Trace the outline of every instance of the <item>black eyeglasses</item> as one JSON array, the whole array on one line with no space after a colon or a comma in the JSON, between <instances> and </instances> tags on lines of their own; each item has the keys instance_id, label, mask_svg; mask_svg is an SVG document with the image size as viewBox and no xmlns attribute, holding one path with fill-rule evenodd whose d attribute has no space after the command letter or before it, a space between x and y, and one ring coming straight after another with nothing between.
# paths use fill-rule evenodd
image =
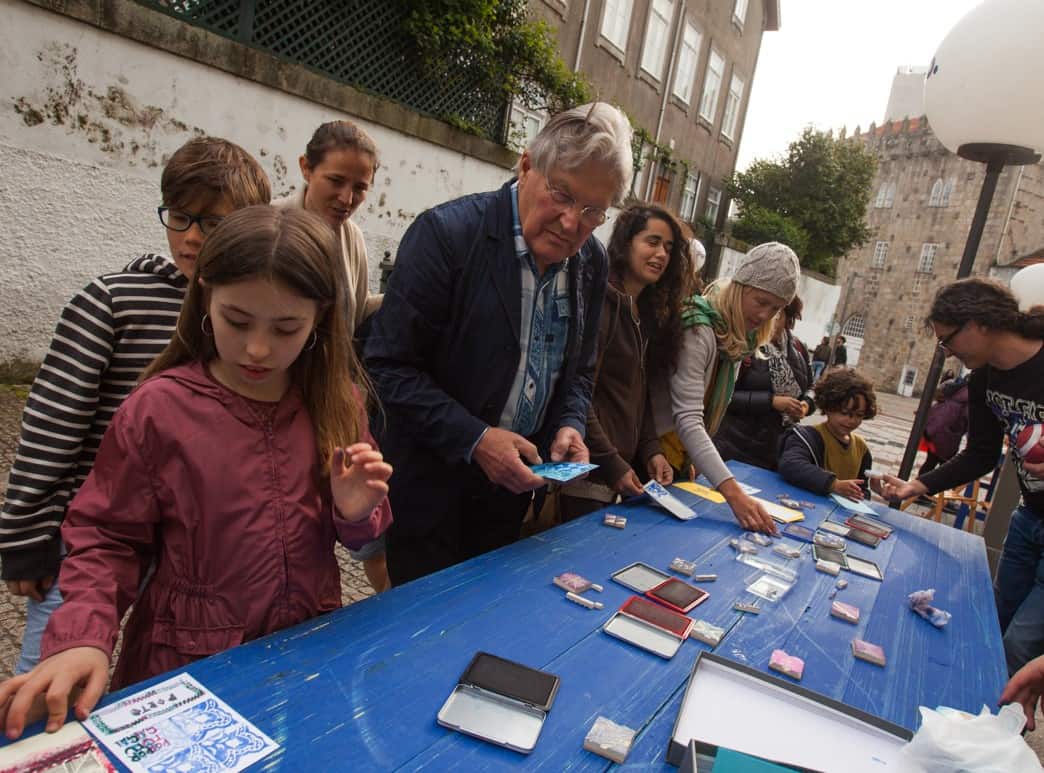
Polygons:
<instances>
[{"instance_id":1,"label":"black eyeglasses","mask_svg":"<svg viewBox=\"0 0 1044 773\"><path fill-rule=\"evenodd\" d=\"M937 339L937 346L945 351L952 352L949 345L954 337L963 330L965 323L963 323L945 336Z\"/></svg>"},{"instance_id":2,"label":"black eyeglasses","mask_svg":"<svg viewBox=\"0 0 1044 773\"><path fill-rule=\"evenodd\" d=\"M202 234L206 235L213 231L221 222L225 218L221 216L201 215L193 215L168 207L162 206L157 208L160 221L166 228L178 232L188 231L194 223L198 225Z\"/></svg>"},{"instance_id":3,"label":"black eyeglasses","mask_svg":"<svg viewBox=\"0 0 1044 773\"><path fill-rule=\"evenodd\" d=\"M607 212L603 209L591 206L580 207L575 199L568 194L552 186L549 181L544 180L552 201L557 205L567 209L579 209L579 218L588 228L595 228L605 223L608 218Z\"/></svg>"}]
</instances>

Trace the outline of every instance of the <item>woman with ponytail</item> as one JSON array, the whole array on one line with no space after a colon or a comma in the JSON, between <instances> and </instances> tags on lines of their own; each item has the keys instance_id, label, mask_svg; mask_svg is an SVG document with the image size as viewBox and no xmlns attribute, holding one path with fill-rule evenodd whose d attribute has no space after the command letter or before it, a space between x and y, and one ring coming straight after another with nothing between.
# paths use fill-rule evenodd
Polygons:
<instances>
[{"instance_id":1,"label":"woman with ponytail","mask_svg":"<svg viewBox=\"0 0 1044 773\"><path fill-rule=\"evenodd\" d=\"M1044 462L1029 462L1025 457L1038 449L1018 440L1024 430L1044 423L1044 307L1035 307L1023 313L1009 288L986 278L968 278L943 287L936 295L926 322L936 336L938 345L973 371L968 384L968 441L965 449L948 462L909 483L888 475L876 488L886 497L904 499L955 488L992 471L1001 453L1005 435L1009 440L1022 494L1022 505L1014 511L995 580L995 596L1010 674L1044 652Z\"/></svg>"}]
</instances>

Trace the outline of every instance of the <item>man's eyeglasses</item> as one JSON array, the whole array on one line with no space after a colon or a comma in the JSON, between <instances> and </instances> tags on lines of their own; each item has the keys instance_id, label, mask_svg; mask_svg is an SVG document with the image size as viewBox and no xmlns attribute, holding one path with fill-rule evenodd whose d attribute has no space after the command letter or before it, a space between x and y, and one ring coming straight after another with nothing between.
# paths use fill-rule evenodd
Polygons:
<instances>
[{"instance_id":1,"label":"man's eyeglasses","mask_svg":"<svg viewBox=\"0 0 1044 773\"><path fill-rule=\"evenodd\" d=\"M220 216L207 216L193 215L168 207L162 206L157 208L160 221L166 228L178 232L188 231L194 223L198 225L202 234L206 235L213 231L224 219Z\"/></svg>"},{"instance_id":2,"label":"man's eyeglasses","mask_svg":"<svg viewBox=\"0 0 1044 773\"><path fill-rule=\"evenodd\" d=\"M606 210L591 206L584 206L579 208L579 218L588 228L595 228L605 223L608 218ZM579 205L573 197L561 190L554 188L549 182L544 180L552 201L558 206L568 209L577 209Z\"/></svg>"},{"instance_id":3,"label":"man's eyeglasses","mask_svg":"<svg viewBox=\"0 0 1044 773\"><path fill-rule=\"evenodd\" d=\"M946 351L951 352L950 343L957 334L964 328L963 322L962 324L946 335L937 339L937 346Z\"/></svg>"}]
</instances>

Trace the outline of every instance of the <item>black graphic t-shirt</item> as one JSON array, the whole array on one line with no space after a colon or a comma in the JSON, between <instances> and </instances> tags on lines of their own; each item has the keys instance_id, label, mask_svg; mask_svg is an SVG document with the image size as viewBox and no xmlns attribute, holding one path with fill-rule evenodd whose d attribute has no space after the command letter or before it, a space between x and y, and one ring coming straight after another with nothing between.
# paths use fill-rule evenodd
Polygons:
<instances>
[{"instance_id":1,"label":"black graphic t-shirt","mask_svg":"<svg viewBox=\"0 0 1044 773\"><path fill-rule=\"evenodd\" d=\"M1044 422L1044 345L1035 355L1025 362L1009 370L1000 370L987 365L974 371L969 380L969 426L967 447L949 462L919 478L931 494L967 483L991 471L997 463L1003 450L1003 437L1008 436L1024 501L1040 516L1044 518L1044 479L1033 477L1026 472L1017 448L1016 437L1027 426Z\"/></svg>"}]
</instances>

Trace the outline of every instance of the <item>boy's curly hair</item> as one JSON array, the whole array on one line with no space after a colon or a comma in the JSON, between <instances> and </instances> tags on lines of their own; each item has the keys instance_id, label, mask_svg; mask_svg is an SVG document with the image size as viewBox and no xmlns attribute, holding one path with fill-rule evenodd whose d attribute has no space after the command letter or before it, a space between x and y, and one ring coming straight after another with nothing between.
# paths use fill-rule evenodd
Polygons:
<instances>
[{"instance_id":1,"label":"boy's curly hair","mask_svg":"<svg viewBox=\"0 0 1044 773\"><path fill-rule=\"evenodd\" d=\"M823 374L814 386L816 404L824 413L842 411L861 395L866 403L865 419L872 419L877 413L876 395L872 383L865 377L852 368L835 368Z\"/></svg>"}]
</instances>

